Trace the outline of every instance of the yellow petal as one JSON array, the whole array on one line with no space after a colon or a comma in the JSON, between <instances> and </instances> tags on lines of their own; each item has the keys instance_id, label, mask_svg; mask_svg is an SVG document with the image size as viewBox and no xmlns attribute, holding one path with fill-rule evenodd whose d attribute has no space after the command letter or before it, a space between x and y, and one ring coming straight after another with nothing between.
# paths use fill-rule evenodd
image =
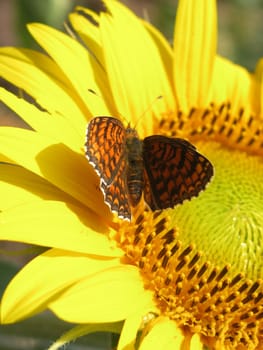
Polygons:
<instances>
[{"instance_id":1,"label":"yellow petal","mask_svg":"<svg viewBox=\"0 0 263 350\"><path fill-rule=\"evenodd\" d=\"M257 64L256 69L254 74L254 78L253 82L254 84L254 92L251 97L252 100L253 110L260 118L262 121L263 115L263 108L262 104L263 98L263 59L260 59Z\"/></svg>"},{"instance_id":2,"label":"yellow petal","mask_svg":"<svg viewBox=\"0 0 263 350\"><path fill-rule=\"evenodd\" d=\"M99 16L95 13L88 9L81 7L76 7L75 12L70 14L69 17L71 23L73 27L87 48L90 55L90 63L94 69L96 73L96 81L100 87L100 93L104 100L106 102L110 112L110 115L118 115L118 112L115 107L114 104L108 77L105 70L105 64L102 47L101 46L101 37L99 27L98 25L99 21ZM90 20L86 19L87 16ZM100 111L100 115L103 113ZM99 91L94 91L98 93Z\"/></svg>"},{"instance_id":3,"label":"yellow petal","mask_svg":"<svg viewBox=\"0 0 263 350\"><path fill-rule=\"evenodd\" d=\"M57 79L58 72L55 71L54 64L48 64L47 59L38 61L38 65L32 64L32 61L38 60L39 56L34 54L30 51L25 51L13 48L0 48L0 69L2 77L27 92L32 97L33 97L40 106L52 114L58 112L63 115L68 115L72 119L76 118L78 122L77 127L82 127L85 122L84 114L82 112L76 101L73 100L74 93L69 93L67 88L65 92L63 83ZM46 67L45 64L49 65L49 68L44 68L44 70L41 64Z\"/></svg>"},{"instance_id":4,"label":"yellow petal","mask_svg":"<svg viewBox=\"0 0 263 350\"><path fill-rule=\"evenodd\" d=\"M94 281L94 276L98 276L101 272L109 270L120 266L119 259L93 259L87 255L69 252L55 249L51 249L34 259L21 270L9 284L4 293L1 304L1 323L11 323L33 315L43 310L56 299L60 300L60 298L64 299L63 295L68 295L72 285L78 286L78 282L82 286L82 279ZM91 309L96 308L99 304L100 300L96 298L94 299L89 299L89 289L86 295L84 290L83 294L79 294L77 299L74 299L74 305L64 305L65 309L76 308L71 318L69 313L68 319L74 322L75 315L79 313L81 319L88 323L95 316L88 314L86 305L90 305ZM95 290L99 289L94 285ZM105 297L105 290L103 290L104 295Z\"/></svg>"},{"instance_id":5,"label":"yellow petal","mask_svg":"<svg viewBox=\"0 0 263 350\"><path fill-rule=\"evenodd\" d=\"M215 68L213 73L212 90L212 99L215 104L219 105L227 101L231 101L231 113L234 115L239 115L241 108L245 109L245 112L249 113L251 104L251 98L254 98L251 95L251 74L244 68L235 64L228 60L222 57L217 56L215 62Z\"/></svg>"},{"instance_id":6,"label":"yellow petal","mask_svg":"<svg viewBox=\"0 0 263 350\"><path fill-rule=\"evenodd\" d=\"M48 349L49 350L58 350L65 346L69 343L75 340L80 337L84 336L91 333L100 332L121 333L121 322L117 323L95 324L83 325L79 325L74 327L65 333L51 345Z\"/></svg>"},{"instance_id":7,"label":"yellow petal","mask_svg":"<svg viewBox=\"0 0 263 350\"><path fill-rule=\"evenodd\" d=\"M107 115L108 109L103 99L89 92L90 89L100 94L100 90L96 80L95 73L90 63L90 57L88 51L76 41L65 34L43 24L33 23L28 28L30 32L38 42L48 53L63 71L70 81L74 89L79 95L86 108L87 119L89 119L91 115L96 115L100 113Z\"/></svg>"},{"instance_id":8,"label":"yellow petal","mask_svg":"<svg viewBox=\"0 0 263 350\"><path fill-rule=\"evenodd\" d=\"M137 334L141 326L144 314L148 314L146 313L149 312L154 309L153 305L149 305L147 310L143 313L141 309L140 312L134 314L127 318L126 319L123 325L122 331L120 337L117 350L134 350Z\"/></svg>"},{"instance_id":9,"label":"yellow petal","mask_svg":"<svg viewBox=\"0 0 263 350\"><path fill-rule=\"evenodd\" d=\"M99 218L90 212L71 203L66 203L51 201L37 200L0 212L0 239L5 240L16 241L50 247L54 247L67 250L89 254L114 257L123 255L122 251L111 243L106 235L108 229Z\"/></svg>"},{"instance_id":10,"label":"yellow petal","mask_svg":"<svg viewBox=\"0 0 263 350\"><path fill-rule=\"evenodd\" d=\"M152 133L152 118L145 118L141 121L139 119L142 114L158 96L162 95L163 99L155 103L146 116L152 115L153 109L157 114L166 109L166 100L171 101L171 90L169 84L160 54L149 33L134 14L118 2L112 1L107 1L106 5L109 9L110 13L102 13L100 21L101 34L107 72L108 72L115 103L119 112L129 121L132 121L133 126L137 121L139 129L142 123L145 133Z\"/></svg>"},{"instance_id":11,"label":"yellow petal","mask_svg":"<svg viewBox=\"0 0 263 350\"><path fill-rule=\"evenodd\" d=\"M175 110L176 101L175 100L173 95L174 93L173 74L173 62L174 56L173 51L171 46L167 40L159 30L148 22L144 21L142 21L143 24L150 34L152 39L153 39L155 44L158 48L159 52L160 55L166 71L166 75L169 81L170 88L173 93L173 94L165 96L165 101L166 99L168 107L167 109Z\"/></svg>"},{"instance_id":12,"label":"yellow petal","mask_svg":"<svg viewBox=\"0 0 263 350\"><path fill-rule=\"evenodd\" d=\"M6 90L0 87L0 98L7 106L13 110L27 123L36 131L43 135L53 138L55 140L61 141L66 144L71 148L78 151L83 147L83 136L85 132L82 127L82 134L78 133L74 126L67 121L62 115L53 113L52 117L48 112L41 111L32 104L12 94Z\"/></svg>"},{"instance_id":13,"label":"yellow petal","mask_svg":"<svg viewBox=\"0 0 263 350\"><path fill-rule=\"evenodd\" d=\"M80 280L69 288L53 302L49 306L52 311L59 317L67 321L81 323L114 322L125 319L138 310L143 309L148 305L152 297L150 292L145 291L143 285L138 269L134 266L128 265L120 265L107 269L101 270L92 275Z\"/></svg>"},{"instance_id":14,"label":"yellow petal","mask_svg":"<svg viewBox=\"0 0 263 350\"><path fill-rule=\"evenodd\" d=\"M210 89L212 72L213 72L217 38L216 35L216 2L213 0L203 0L199 1L191 0L184 0L179 2L179 6L177 12L174 37L174 77L176 93L179 105L184 112L188 112L193 107L201 107L210 103Z\"/></svg>"},{"instance_id":15,"label":"yellow petal","mask_svg":"<svg viewBox=\"0 0 263 350\"><path fill-rule=\"evenodd\" d=\"M202 350L204 349L203 342L201 340L199 335L198 334L194 334L191 338L190 340L189 347L190 350Z\"/></svg>"},{"instance_id":16,"label":"yellow petal","mask_svg":"<svg viewBox=\"0 0 263 350\"><path fill-rule=\"evenodd\" d=\"M88 163L84 155L83 149L83 155L75 152L62 143L56 143L56 141L43 136L33 131L15 128L5 127L0 127L0 138L1 152L7 157L11 159L16 163L42 177L73 197L96 212L105 217L110 216L108 208L104 203L102 194L98 189L98 178L93 169Z\"/></svg>"},{"instance_id":17,"label":"yellow petal","mask_svg":"<svg viewBox=\"0 0 263 350\"><path fill-rule=\"evenodd\" d=\"M100 91L94 91L95 93L100 95L99 98L103 98L109 109L109 115L118 115L114 104L108 77L105 70L105 65L102 47L101 46L101 37L99 27L98 25L99 21L99 16L95 13L90 10L83 7L76 7L75 12L71 13L69 16L70 21L74 29L77 33L85 45L89 53L90 63L96 73L96 81L99 87L100 87ZM95 113L101 115L105 114L102 109ZM88 16L89 20L86 18Z\"/></svg>"},{"instance_id":18,"label":"yellow petal","mask_svg":"<svg viewBox=\"0 0 263 350\"><path fill-rule=\"evenodd\" d=\"M141 350L150 350L155 349L162 350L179 350L183 349L188 350L189 348L182 346L184 341L184 336L181 329L177 327L175 322L168 319L169 318L160 317L154 321L154 325L149 332L144 338L139 348Z\"/></svg>"},{"instance_id":19,"label":"yellow petal","mask_svg":"<svg viewBox=\"0 0 263 350\"><path fill-rule=\"evenodd\" d=\"M82 7L77 5L74 12L69 14L69 18L74 28L77 32L82 38L87 45L93 54L94 53L99 60L99 62L103 62L103 58L101 45L101 41L99 27L98 25L99 21L99 15L87 8Z\"/></svg>"},{"instance_id":20,"label":"yellow petal","mask_svg":"<svg viewBox=\"0 0 263 350\"><path fill-rule=\"evenodd\" d=\"M0 163L0 210L3 211L7 209L12 208L36 200L43 199L47 200L68 201L68 202L73 201L71 197L47 181L40 177L28 171L22 167L18 166L12 164Z\"/></svg>"}]
</instances>

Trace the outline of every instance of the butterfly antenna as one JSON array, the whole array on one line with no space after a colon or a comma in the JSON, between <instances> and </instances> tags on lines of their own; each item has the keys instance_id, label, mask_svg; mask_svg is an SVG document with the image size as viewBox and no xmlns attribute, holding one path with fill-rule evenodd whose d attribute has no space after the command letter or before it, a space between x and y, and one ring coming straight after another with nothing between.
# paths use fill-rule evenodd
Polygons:
<instances>
[{"instance_id":1,"label":"butterfly antenna","mask_svg":"<svg viewBox=\"0 0 263 350\"><path fill-rule=\"evenodd\" d=\"M163 98L163 97L164 96L160 95L156 97L152 100L152 101L142 113L138 118L136 122L134 127L135 127L136 129L137 125L142 118L149 110L151 110L153 105L159 100Z\"/></svg>"},{"instance_id":2,"label":"butterfly antenna","mask_svg":"<svg viewBox=\"0 0 263 350\"><path fill-rule=\"evenodd\" d=\"M143 112L139 118L137 120L134 126L135 129L137 125L141 119L152 107L155 102L163 98L163 96L161 95L159 95L151 102ZM130 121L129 123L126 117L125 119L125 116L117 110L116 109L116 114L124 120L125 120L128 126L129 128L130 126ZM97 93L97 92L90 88L88 88L88 91L98 97L103 98L102 96Z\"/></svg>"}]
</instances>

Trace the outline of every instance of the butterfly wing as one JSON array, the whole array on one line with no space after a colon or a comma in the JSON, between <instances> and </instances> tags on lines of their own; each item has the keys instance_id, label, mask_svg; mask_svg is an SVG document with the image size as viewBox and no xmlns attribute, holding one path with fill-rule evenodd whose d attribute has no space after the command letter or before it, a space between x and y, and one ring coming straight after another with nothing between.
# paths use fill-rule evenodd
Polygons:
<instances>
[{"instance_id":1,"label":"butterfly wing","mask_svg":"<svg viewBox=\"0 0 263 350\"><path fill-rule=\"evenodd\" d=\"M87 134L85 146L86 148L86 155L90 163L95 169L102 181L107 185L111 183L116 175L125 151L125 129L120 121L114 118L108 117L96 117L89 122L87 129Z\"/></svg>"},{"instance_id":2,"label":"butterfly wing","mask_svg":"<svg viewBox=\"0 0 263 350\"><path fill-rule=\"evenodd\" d=\"M105 201L109 206L112 212L116 212L119 218L131 220L131 213L127 188L126 181L126 159L123 158L121 162L115 177L109 186L103 182L101 184L101 189L104 194Z\"/></svg>"},{"instance_id":3,"label":"butterfly wing","mask_svg":"<svg viewBox=\"0 0 263 350\"><path fill-rule=\"evenodd\" d=\"M143 145L144 175L145 188L144 197L146 202L152 210L163 209L173 207L177 204L181 203L185 200L197 196L200 191L203 190L213 174L213 166L206 158L196 151L195 147L185 140L176 138L169 138L164 136L155 135L144 138Z\"/></svg>"},{"instance_id":4,"label":"butterfly wing","mask_svg":"<svg viewBox=\"0 0 263 350\"><path fill-rule=\"evenodd\" d=\"M126 163L125 154L126 132L122 123L117 119L110 117L96 117L90 121L87 130L87 136L85 146L86 147L85 152L90 164L94 167L101 180L100 185L104 195L105 201L113 211L117 213L119 217L126 218L130 218L130 209L128 199L126 180Z\"/></svg>"}]
</instances>

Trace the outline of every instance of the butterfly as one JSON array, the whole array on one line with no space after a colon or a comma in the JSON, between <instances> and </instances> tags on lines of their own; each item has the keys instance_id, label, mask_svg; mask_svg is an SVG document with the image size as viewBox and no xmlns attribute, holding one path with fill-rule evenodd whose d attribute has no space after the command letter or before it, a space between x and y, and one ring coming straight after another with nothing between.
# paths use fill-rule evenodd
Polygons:
<instances>
[{"instance_id":1,"label":"butterfly","mask_svg":"<svg viewBox=\"0 0 263 350\"><path fill-rule=\"evenodd\" d=\"M210 180L213 174L213 167L209 160L199 153L193 145L184 139L167 137L160 135L153 135L140 140L136 131L129 126L125 128L121 121L113 117L101 116L93 119L88 123L85 147L85 153L89 162L94 168L100 178L100 186L105 200L112 212L116 212L120 218L131 220L131 206L135 207L139 202L143 194L146 203L152 211L173 207L178 204L199 194Z\"/></svg>"}]
</instances>

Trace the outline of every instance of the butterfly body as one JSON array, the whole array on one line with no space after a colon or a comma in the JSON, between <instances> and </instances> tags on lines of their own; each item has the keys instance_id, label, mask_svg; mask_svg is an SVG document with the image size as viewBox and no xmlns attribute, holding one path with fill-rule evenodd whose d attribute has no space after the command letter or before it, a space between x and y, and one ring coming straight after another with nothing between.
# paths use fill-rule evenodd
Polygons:
<instances>
[{"instance_id":1,"label":"butterfly body","mask_svg":"<svg viewBox=\"0 0 263 350\"><path fill-rule=\"evenodd\" d=\"M127 183L127 187L128 191L129 201L134 208L138 204L140 200L142 195L143 185L143 159L142 155L143 149L143 143L138 137L136 130L128 127L126 130L126 142L125 140L126 148L126 154L125 154L127 161L126 169Z\"/></svg>"},{"instance_id":2,"label":"butterfly body","mask_svg":"<svg viewBox=\"0 0 263 350\"><path fill-rule=\"evenodd\" d=\"M140 140L135 129L125 127L118 119L110 117L96 117L88 124L86 144L86 156L100 177L101 185L105 200L113 212L117 213L120 218L131 220L131 206L135 207L139 202L143 193L145 201L152 210L171 208L187 199L190 199L204 189L213 174L213 168L211 164L205 157L198 153L193 145L185 140L177 138L171 138L160 135L153 135Z\"/></svg>"}]
</instances>

